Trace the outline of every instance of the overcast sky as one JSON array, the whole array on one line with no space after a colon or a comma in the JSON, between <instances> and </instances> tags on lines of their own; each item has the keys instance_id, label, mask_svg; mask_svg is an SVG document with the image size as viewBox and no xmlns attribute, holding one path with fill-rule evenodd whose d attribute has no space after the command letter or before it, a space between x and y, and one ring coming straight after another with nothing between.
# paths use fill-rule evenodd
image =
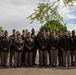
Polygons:
<instances>
[{"instance_id":1,"label":"overcast sky","mask_svg":"<svg viewBox=\"0 0 76 75\"><path fill-rule=\"evenodd\" d=\"M36 31L38 31L41 25L39 22L36 21L33 23L31 25L29 19L25 18L27 17L33 13L37 6L40 1L41 3L41 0L0 0L0 27L1 25L4 30L8 30L9 34L13 33L12 32L12 29L15 29L20 31L20 32L24 29L32 30L31 29L31 28L35 28ZM76 20L76 15L75 17L74 12L76 8L76 4L75 2L75 6L70 8L69 7L63 8L62 9L63 3L61 2L59 6L59 9L58 10L60 14L63 18L65 23L67 23L68 30L72 31L70 30L75 29L76 31L76 25L74 23L75 18Z\"/></svg>"}]
</instances>

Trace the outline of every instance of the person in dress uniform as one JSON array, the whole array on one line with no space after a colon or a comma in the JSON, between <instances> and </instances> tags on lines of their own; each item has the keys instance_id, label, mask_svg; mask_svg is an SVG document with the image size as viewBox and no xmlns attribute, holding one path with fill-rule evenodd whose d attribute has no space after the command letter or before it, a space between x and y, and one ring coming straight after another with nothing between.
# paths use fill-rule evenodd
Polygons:
<instances>
[{"instance_id":1,"label":"person in dress uniform","mask_svg":"<svg viewBox=\"0 0 76 75\"><path fill-rule=\"evenodd\" d=\"M66 32L65 30L62 42L62 46L63 54L63 67L67 67L66 66L70 67L70 55L71 45L71 41L70 37L67 30ZM67 59L67 63L66 61Z\"/></svg>"},{"instance_id":2,"label":"person in dress uniform","mask_svg":"<svg viewBox=\"0 0 76 75\"><path fill-rule=\"evenodd\" d=\"M15 40L15 45L14 58L14 67L21 67L21 62L22 54L24 43L25 42L21 39L21 35L20 32L17 36L17 40Z\"/></svg>"},{"instance_id":3,"label":"person in dress uniform","mask_svg":"<svg viewBox=\"0 0 76 75\"><path fill-rule=\"evenodd\" d=\"M23 47L22 56L22 63L21 61L23 67L25 63L25 46ZM22 30L22 35L21 36L23 41L25 41L26 35L26 30Z\"/></svg>"},{"instance_id":4,"label":"person in dress uniform","mask_svg":"<svg viewBox=\"0 0 76 75\"><path fill-rule=\"evenodd\" d=\"M48 46L48 36L47 38L46 33L44 29L42 29L40 34L38 38L39 50L39 65L40 67L45 66L47 66L47 58Z\"/></svg>"},{"instance_id":5,"label":"person in dress uniform","mask_svg":"<svg viewBox=\"0 0 76 75\"><path fill-rule=\"evenodd\" d=\"M28 32L26 37L25 42L24 44L26 48L25 51L25 67L30 67L28 66L32 67L33 65L33 54L34 44L34 40L31 36L30 32Z\"/></svg>"},{"instance_id":6,"label":"person in dress uniform","mask_svg":"<svg viewBox=\"0 0 76 75\"><path fill-rule=\"evenodd\" d=\"M57 61L58 49L59 40L58 37L57 37L55 32L53 31L50 37L49 38L49 42L50 52L51 58L50 56L51 60L52 67L57 67Z\"/></svg>"},{"instance_id":7,"label":"person in dress uniform","mask_svg":"<svg viewBox=\"0 0 76 75\"><path fill-rule=\"evenodd\" d=\"M31 31L31 36L34 40L35 44L33 50L33 65L38 65L35 63L37 51L37 43L38 45L37 40L37 36L35 34L35 29L33 27Z\"/></svg>"},{"instance_id":8,"label":"person in dress uniform","mask_svg":"<svg viewBox=\"0 0 76 75\"><path fill-rule=\"evenodd\" d=\"M1 58L1 40L4 35L4 30L2 30L0 36L0 58ZM0 59L0 63L1 63L1 59ZM1 64L0 65L1 67Z\"/></svg>"},{"instance_id":9,"label":"person in dress uniform","mask_svg":"<svg viewBox=\"0 0 76 75\"><path fill-rule=\"evenodd\" d=\"M75 66L76 64L76 39L75 30L72 30L71 43L71 53L70 51L71 55L71 66ZM74 58L75 58L75 59L74 60Z\"/></svg>"},{"instance_id":10,"label":"person in dress uniform","mask_svg":"<svg viewBox=\"0 0 76 75\"><path fill-rule=\"evenodd\" d=\"M6 67L7 67L7 63L8 53L9 50L11 45L11 41L9 35L8 37L8 32L6 30L4 33L4 36L2 36L1 41L1 50L2 48L1 53L1 66Z\"/></svg>"},{"instance_id":11,"label":"person in dress uniform","mask_svg":"<svg viewBox=\"0 0 76 75\"><path fill-rule=\"evenodd\" d=\"M59 36L59 40L58 53L58 60L59 62L58 66L62 66L63 64L63 56L62 45L63 41L62 43L63 36L62 32L59 32L58 38Z\"/></svg>"},{"instance_id":12,"label":"person in dress uniform","mask_svg":"<svg viewBox=\"0 0 76 75\"><path fill-rule=\"evenodd\" d=\"M12 63L13 60L15 48L15 40L17 39L16 30L14 28L12 31L12 35L10 36L12 43L10 49L10 66L13 66L13 61Z\"/></svg>"},{"instance_id":13,"label":"person in dress uniform","mask_svg":"<svg viewBox=\"0 0 76 75\"><path fill-rule=\"evenodd\" d=\"M49 65L51 65L51 58L50 47L48 43L48 49L49 61ZM48 30L46 31L46 35L48 38L49 41L49 37L51 36L52 31Z\"/></svg>"}]
</instances>

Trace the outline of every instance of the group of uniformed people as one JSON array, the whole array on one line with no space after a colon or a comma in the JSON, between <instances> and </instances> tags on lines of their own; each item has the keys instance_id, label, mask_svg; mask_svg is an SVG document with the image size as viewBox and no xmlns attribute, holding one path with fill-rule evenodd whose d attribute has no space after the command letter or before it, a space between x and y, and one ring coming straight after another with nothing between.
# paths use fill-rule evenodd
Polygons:
<instances>
[{"instance_id":1,"label":"group of uniformed people","mask_svg":"<svg viewBox=\"0 0 76 75\"><path fill-rule=\"evenodd\" d=\"M23 30L22 31L22 36L18 30L17 32L14 28L12 31L12 35L8 36L8 31L6 30L5 32L3 29L0 37L0 53L1 63L1 67L7 67L8 54L9 56L9 64L11 68L14 65L15 68L18 67L24 66L27 67L34 67L32 66L37 65L36 63L36 59L37 51L38 49L39 55L39 66L41 67L45 66L46 67L48 66L51 65L51 67L55 67L60 66L65 67L76 66L76 39L75 30L72 31L72 35L70 35L68 31L64 31L64 33L60 32L58 33L60 34L57 34L53 31L51 31L43 29L36 35L35 36L35 32L34 28L32 28L31 33L27 30L29 29ZM47 53L49 56L49 65L48 65L47 60L48 62L47 57ZM14 64L13 63L13 58L14 60Z\"/></svg>"}]
</instances>

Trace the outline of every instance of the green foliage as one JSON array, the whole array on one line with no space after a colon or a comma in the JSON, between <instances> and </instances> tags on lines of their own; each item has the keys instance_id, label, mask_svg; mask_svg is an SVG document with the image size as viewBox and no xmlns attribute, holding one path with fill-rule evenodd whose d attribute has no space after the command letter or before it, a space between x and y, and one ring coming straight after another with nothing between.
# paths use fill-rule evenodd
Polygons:
<instances>
[{"instance_id":1,"label":"green foliage","mask_svg":"<svg viewBox=\"0 0 76 75\"><path fill-rule=\"evenodd\" d=\"M1 36L2 27L0 27L0 34Z\"/></svg>"},{"instance_id":2,"label":"green foliage","mask_svg":"<svg viewBox=\"0 0 76 75\"><path fill-rule=\"evenodd\" d=\"M76 0L62 0L63 2L65 6L69 5L73 5L74 3L75 1L76 3ZM44 0L42 1L52 2L53 0ZM61 0L54 0L55 1L59 1L60 3Z\"/></svg>"},{"instance_id":3,"label":"green foliage","mask_svg":"<svg viewBox=\"0 0 76 75\"><path fill-rule=\"evenodd\" d=\"M34 10L34 14L33 12L29 17L28 15L28 19L30 19L30 23L31 23L35 20L39 21L42 25L43 24L44 25L40 28L44 28L50 30L50 29L56 31L57 32L62 31L62 32L67 29L66 25L64 23L64 25L60 23L63 22L63 19L60 15L58 11L58 8L61 0L42 0L43 1L44 1L43 3L39 3L37 9ZM73 2L76 2L76 0L62 0L64 5L63 4L63 8L65 6L71 6L75 3ZM44 2L46 1L48 2Z\"/></svg>"},{"instance_id":4,"label":"green foliage","mask_svg":"<svg viewBox=\"0 0 76 75\"><path fill-rule=\"evenodd\" d=\"M59 6L54 4L58 1L53 2L52 4L48 3L39 3L38 7L36 8L38 9L35 9L33 14L28 17L29 18L31 22L29 23L31 23L35 20L40 21L40 23L45 23L51 20L54 20L63 21L63 19L60 15L57 10L58 7Z\"/></svg>"},{"instance_id":5,"label":"green foliage","mask_svg":"<svg viewBox=\"0 0 76 75\"><path fill-rule=\"evenodd\" d=\"M69 6L74 4L75 1L76 3L76 0L63 0L64 4L65 5L67 6L68 4Z\"/></svg>"},{"instance_id":6,"label":"green foliage","mask_svg":"<svg viewBox=\"0 0 76 75\"><path fill-rule=\"evenodd\" d=\"M58 34L59 31L64 32L66 30L67 30L66 24L62 24L62 23L56 20L52 20L48 22L42 26L41 27L40 29L44 28L45 30L49 30L56 31Z\"/></svg>"},{"instance_id":7,"label":"green foliage","mask_svg":"<svg viewBox=\"0 0 76 75\"><path fill-rule=\"evenodd\" d=\"M35 9L33 14L32 14L27 18L29 18L31 22L29 23L31 23L35 20L40 21L40 23L45 23L51 20L54 20L63 21L63 19L60 15L57 10L59 6L61 0L42 0L43 2L43 3L39 3L38 7L36 8L38 9ZM75 1L76 3L76 0L62 0L64 5L65 6L69 5L70 6L74 4ZM44 2L45 2L46 3L44 3Z\"/></svg>"}]
</instances>

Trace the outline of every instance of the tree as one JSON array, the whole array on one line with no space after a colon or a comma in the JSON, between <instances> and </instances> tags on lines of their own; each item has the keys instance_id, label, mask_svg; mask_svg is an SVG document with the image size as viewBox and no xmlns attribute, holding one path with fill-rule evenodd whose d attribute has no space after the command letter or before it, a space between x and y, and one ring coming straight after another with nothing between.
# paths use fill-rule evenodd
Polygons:
<instances>
[{"instance_id":1,"label":"tree","mask_svg":"<svg viewBox=\"0 0 76 75\"><path fill-rule=\"evenodd\" d=\"M1 26L0 29L0 35L1 37L2 28Z\"/></svg>"},{"instance_id":2,"label":"tree","mask_svg":"<svg viewBox=\"0 0 76 75\"><path fill-rule=\"evenodd\" d=\"M48 1L44 3L43 1L43 3L39 3L37 9L35 9L33 14L31 14L28 18L30 19L31 23L36 19L38 21L40 21L40 23L44 23L49 21L52 20L56 20L63 21L63 20L59 13L58 12L58 8L61 0L42 0L44 1ZM67 5L71 6L75 3L73 2L76 2L76 0L62 0L64 5L63 8L65 6L69 6Z\"/></svg>"},{"instance_id":3,"label":"tree","mask_svg":"<svg viewBox=\"0 0 76 75\"><path fill-rule=\"evenodd\" d=\"M56 20L52 20L48 22L42 26L41 27L40 29L44 29L43 28L46 30L50 30L58 32L57 33L61 31L64 32L66 30L67 30L66 24L63 24Z\"/></svg>"},{"instance_id":4,"label":"tree","mask_svg":"<svg viewBox=\"0 0 76 75\"><path fill-rule=\"evenodd\" d=\"M57 10L58 9L58 5L54 6L54 3L51 4L47 3L39 3L37 9L35 9L33 14L32 14L27 18L29 18L31 22L29 23L32 23L35 19L41 23L46 23L51 20L54 20L63 21L63 19L60 15ZM56 2L55 1L55 3L56 3Z\"/></svg>"},{"instance_id":5,"label":"tree","mask_svg":"<svg viewBox=\"0 0 76 75\"><path fill-rule=\"evenodd\" d=\"M66 6L75 4L73 3L76 2L76 0L62 0L64 4ZM42 0L44 1L51 2L52 4L53 1L56 2L60 2L61 0Z\"/></svg>"},{"instance_id":6,"label":"tree","mask_svg":"<svg viewBox=\"0 0 76 75\"><path fill-rule=\"evenodd\" d=\"M58 22L62 22L65 23L63 22L63 18L60 15L58 11L58 8L61 0L42 0L47 2L39 3L37 9L34 10L34 13L31 14L28 18L30 19L30 23L32 23L35 20L39 21L41 24L46 25L47 27L49 27L49 23L47 23L52 21L54 20ZM64 4L63 7L66 7L66 6L73 6L74 2L76 2L76 0L62 0L63 1L63 3ZM56 26L53 25L51 25L52 28L54 27L55 30ZM65 25L64 28L65 28ZM47 25L46 24L47 24ZM62 27L63 27L63 26Z\"/></svg>"}]
</instances>

